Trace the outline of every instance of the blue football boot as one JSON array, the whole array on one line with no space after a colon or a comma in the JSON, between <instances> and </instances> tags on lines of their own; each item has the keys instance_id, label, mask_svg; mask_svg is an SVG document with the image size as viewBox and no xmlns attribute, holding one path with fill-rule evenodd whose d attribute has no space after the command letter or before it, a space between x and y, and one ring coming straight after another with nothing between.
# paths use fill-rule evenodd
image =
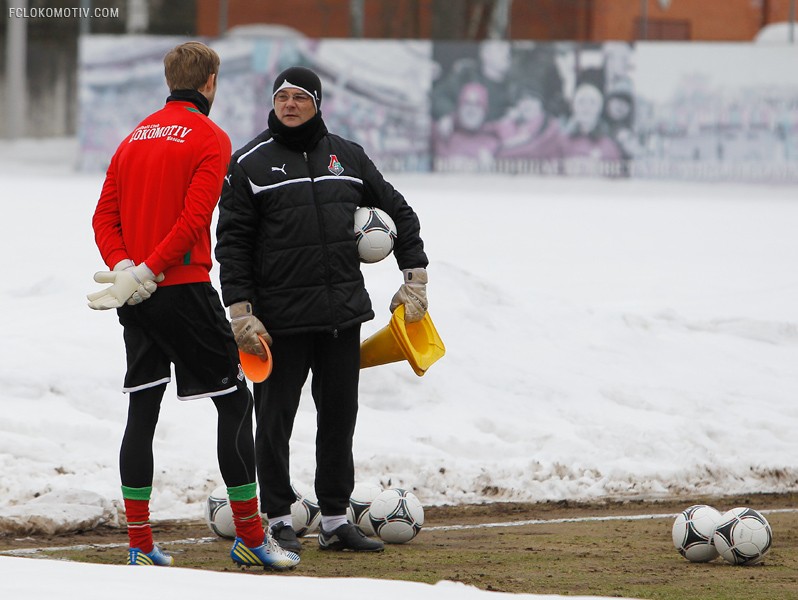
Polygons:
<instances>
[{"instance_id":1,"label":"blue football boot","mask_svg":"<svg viewBox=\"0 0 798 600\"><path fill-rule=\"evenodd\" d=\"M274 541L271 535L267 535L262 545L254 548L248 548L240 538L236 538L230 553L233 561L240 566L260 566L266 569L283 570L292 569L300 562L300 558L296 553L284 550Z\"/></svg>"},{"instance_id":2,"label":"blue football boot","mask_svg":"<svg viewBox=\"0 0 798 600\"><path fill-rule=\"evenodd\" d=\"M127 565L164 566L172 566L174 562L173 556L164 553L156 544L151 552L145 553L138 548L129 548L128 560Z\"/></svg>"}]
</instances>

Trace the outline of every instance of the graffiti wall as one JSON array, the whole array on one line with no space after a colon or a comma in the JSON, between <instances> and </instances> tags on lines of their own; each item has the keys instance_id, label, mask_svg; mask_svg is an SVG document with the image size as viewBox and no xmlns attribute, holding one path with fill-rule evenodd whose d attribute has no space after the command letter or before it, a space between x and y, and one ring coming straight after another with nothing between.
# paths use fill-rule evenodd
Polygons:
<instances>
[{"instance_id":1,"label":"graffiti wall","mask_svg":"<svg viewBox=\"0 0 798 600\"><path fill-rule=\"evenodd\" d=\"M371 40L312 40L301 38L227 38L207 41L223 58L212 118L228 132L236 149L266 128L273 79L284 67L300 64L314 69L321 76L324 92L322 111L329 130L363 145L383 171L490 172L554 175L777 181L798 183L798 51L788 46L762 47L746 44L621 43L586 44L486 41L481 43ZM161 106L169 93L163 81L162 56L181 38L86 36L80 45L80 134L84 169L104 169L117 145L141 119Z\"/></svg>"}]
</instances>

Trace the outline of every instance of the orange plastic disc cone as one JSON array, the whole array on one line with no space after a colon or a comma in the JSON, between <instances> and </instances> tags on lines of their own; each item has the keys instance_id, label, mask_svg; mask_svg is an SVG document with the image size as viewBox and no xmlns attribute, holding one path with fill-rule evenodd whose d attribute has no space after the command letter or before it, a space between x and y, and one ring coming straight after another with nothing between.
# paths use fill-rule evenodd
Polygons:
<instances>
[{"instance_id":1,"label":"orange plastic disc cone","mask_svg":"<svg viewBox=\"0 0 798 600\"><path fill-rule=\"evenodd\" d=\"M256 355L247 353L239 350L240 363L246 377L254 383L260 383L266 380L272 372L273 361L269 347L266 341L262 336L258 336L261 343L267 355L266 360Z\"/></svg>"}]
</instances>

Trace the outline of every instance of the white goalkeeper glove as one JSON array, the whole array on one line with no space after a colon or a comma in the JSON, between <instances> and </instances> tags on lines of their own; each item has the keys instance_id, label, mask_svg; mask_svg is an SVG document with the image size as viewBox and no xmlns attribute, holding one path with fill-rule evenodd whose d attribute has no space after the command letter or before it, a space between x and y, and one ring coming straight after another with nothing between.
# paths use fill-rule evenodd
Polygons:
<instances>
[{"instance_id":1,"label":"white goalkeeper glove","mask_svg":"<svg viewBox=\"0 0 798 600\"><path fill-rule=\"evenodd\" d=\"M426 290L426 285L428 280L427 273L425 268L403 269L404 282L393 296L390 306L390 311L393 312L400 304L404 304L405 316L405 321L410 323L420 321L426 315L428 304Z\"/></svg>"},{"instance_id":2,"label":"white goalkeeper glove","mask_svg":"<svg viewBox=\"0 0 798 600\"><path fill-rule=\"evenodd\" d=\"M163 273L153 280L142 281L142 283L127 302L128 305L133 305L138 304L150 298L157 289L157 283L161 282L164 278ZM126 259L121 261L114 266L113 271L118 271L131 269L135 267L135 263L130 259Z\"/></svg>"},{"instance_id":3,"label":"white goalkeeper glove","mask_svg":"<svg viewBox=\"0 0 798 600\"><path fill-rule=\"evenodd\" d=\"M229 308L231 322L231 326L236 343L240 350L249 354L257 355L263 359L268 358L258 337L260 335L265 339L268 345L272 345L272 339L259 319L253 314L251 302L246 301L242 301L232 304Z\"/></svg>"},{"instance_id":4,"label":"white goalkeeper glove","mask_svg":"<svg viewBox=\"0 0 798 600\"><path fill-rule=\"evenodd\" d=\"M138 292L140 301L150 297L155 288L151 287L156 283L163 280L163 274L155 276L145 263L134 266L129 266L126 261L121 261L115 266L113 271L103 271L95 273L94 280L98 283L111 283L112 285L103 290L88 294L89 307L96 310L104 310L120 307L126 303L137 303L133 297ZM151 284L147 287L147 281Z\"/></svg>"}]
</instances>

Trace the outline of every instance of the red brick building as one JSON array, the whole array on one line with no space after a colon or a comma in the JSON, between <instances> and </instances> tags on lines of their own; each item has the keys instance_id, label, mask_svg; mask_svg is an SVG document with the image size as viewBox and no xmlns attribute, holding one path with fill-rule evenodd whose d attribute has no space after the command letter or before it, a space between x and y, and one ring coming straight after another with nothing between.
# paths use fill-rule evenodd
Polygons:
<instances>
[{"instance_id":1,"label":"red brick building","mask_svg":"<svg viewBox=\"0 0 798 600\"><path fill-rule=\"evenodd\" d=\"M612 40L634 41L639 40L749 41L767 24L789 20L791 0L512 0L508 31L510 39L559 40L594 42ZM352 0L292 0L288 2L275 2L271 0L199 0L196 6L196 33L205 36L218 36L221 29L250 24L280 25L292 28L309 37L345 38L358 37L357 23L351 16ZM452 39L483 39L486 35L492 2L488 0L360 0L363 8L362 38Z\"/></svg>"}]
</instances>

